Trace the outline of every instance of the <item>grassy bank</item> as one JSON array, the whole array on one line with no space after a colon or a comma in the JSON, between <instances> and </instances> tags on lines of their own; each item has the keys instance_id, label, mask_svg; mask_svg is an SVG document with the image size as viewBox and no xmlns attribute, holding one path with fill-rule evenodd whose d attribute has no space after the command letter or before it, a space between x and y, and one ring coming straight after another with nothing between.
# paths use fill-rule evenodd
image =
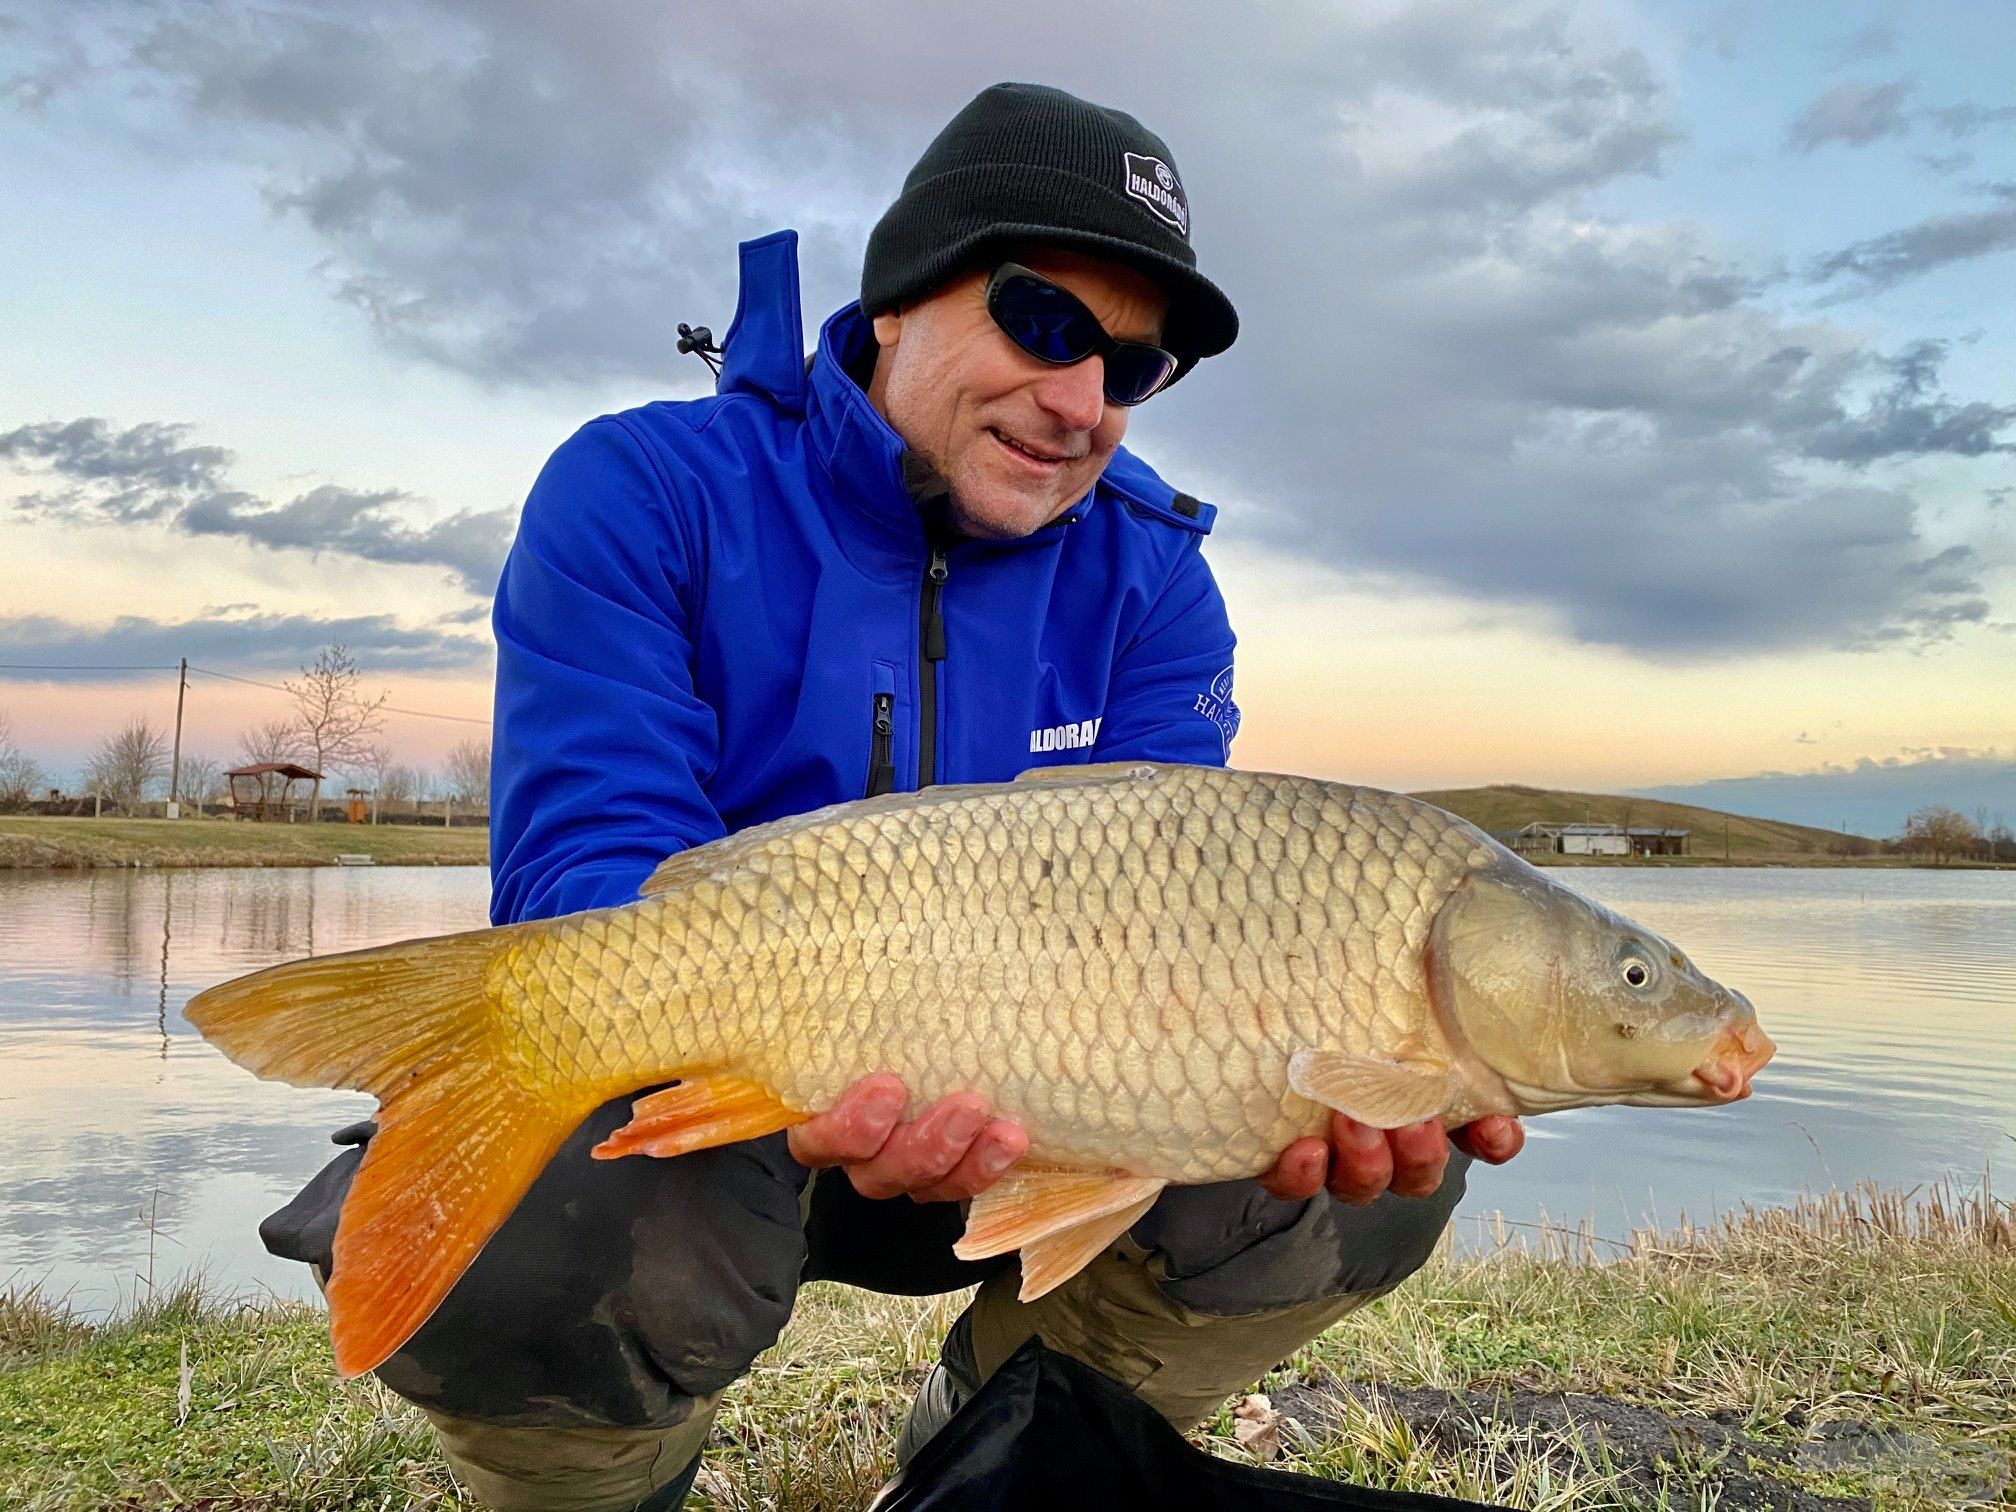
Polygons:
<instances>
[{"instance_id":1,"label":"grassy bank","mask_svg":"<svg viewBox=\"0 0 2016 1512\"><path fill-rule=\"evenodd\" d=\"M1798 1507L1874 1504L1909 1511L2016 1494L2016 1211L1990 1199L1862 1193L1741 1215L1711 1230L1643 1237L1619 1251L1557 1238L1465 1262L1445 1255L1383 1302L1347 1320L1269 1377L1269 1402L1223 1413L1198 1436L1213 1452L1237 1456L1240 1423L1288 1467L1381 1486L1437 1491L1529 1509ZM333 1509L468 1506L435 1456L424 1420L373 1382L334 1379L318 1310L211 1298L189 1287L98 1327L31 1293L0 1297L0 1504L34 1512L91 1507ZM863 1506L890 1471L894 1431L958 1299L892 1300L820 1285L806 1289L793 1324L724 1408L694 1506L803 1512Z\"/></svg>"},{"instance_id":2,"label":"grassy bank","mask_svg":"<svg viewBox=\"0 0 2016 1512\"><path fill-rule=\"evenodd\" d=\"M0 868L81 868L110 866L216 867L309 866L334 864L337 853L369 855L379 865L482 865L488 861L487 832L483 826L455 827L325 824L259 824L220 819L108 819L0 816Z\"/></svg>"},{"instance_id":3,"label":"grassy bank","mask_svg":"<svg viewBox=\"0 0 2016 1512\"><path fill-rule=\"evenodd\" d=\"M1814 864L1830 857L1830 847L1839 847L1846 837L1831 831L1779 821L1746 817L1700 807L1622 795L1583 793L1506 784L1477 788L1421 792L1413 795L1450 811L1493 833L1514 830L1534 822L1603 824L1688 830L1690 858L1723 859L1726 837L1728 860L1745 864L1774 861Z\"/></svg>"}]
</instances>

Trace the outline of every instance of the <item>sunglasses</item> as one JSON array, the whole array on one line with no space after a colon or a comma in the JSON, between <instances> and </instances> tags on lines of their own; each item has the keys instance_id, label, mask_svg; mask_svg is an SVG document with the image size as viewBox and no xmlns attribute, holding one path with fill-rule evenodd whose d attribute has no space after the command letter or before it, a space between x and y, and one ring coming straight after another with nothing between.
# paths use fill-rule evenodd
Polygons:
<instances>
[{"instance_id":1,"label":"sunglasses","mask_svg":"<svg viewBox=\"0 0 2016 1512\"><path fill-rule=\"evenodd\" d=\"M1150 344L1117 340L1109 334L1086 306L1067 290L1014 262L1004 262L993 273L986 288L986 306L993 320L1017 346L1040 361L1053 365L1072 365L1096 354L1104 359L1104 393L1108 401L1119 406L1138 405L1171 383L1180 364L1172 353Z\"/></svg>"}]
</instances>

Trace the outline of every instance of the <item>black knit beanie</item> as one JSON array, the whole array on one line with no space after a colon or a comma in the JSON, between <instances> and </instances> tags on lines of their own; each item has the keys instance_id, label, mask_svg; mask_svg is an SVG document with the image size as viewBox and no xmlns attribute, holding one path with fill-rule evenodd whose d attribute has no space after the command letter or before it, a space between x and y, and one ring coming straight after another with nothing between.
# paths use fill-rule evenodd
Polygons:
<instances>
[{"instance_id":1,"label":"black knit beanie","mask_svg":"<svg viewBox=\"0 0 2016 1512\"><path fill-rule=\"evenodd\" d=\"M1180 371L1229 347L1238 333L1237 315L1225 294L1198 272L1189 237L1189 207L1173 156L1162 140L1124 112L1095 105L1054 87L1004 82L984 90L939 133L906 178L903 191L870 234L863 268L862 307L870 316L917 298L1013 244L1055 245L1096 255L1137 269L1155 281L1171 299L1164 343L1181 361Z\"/></svg>"}]
</instances>

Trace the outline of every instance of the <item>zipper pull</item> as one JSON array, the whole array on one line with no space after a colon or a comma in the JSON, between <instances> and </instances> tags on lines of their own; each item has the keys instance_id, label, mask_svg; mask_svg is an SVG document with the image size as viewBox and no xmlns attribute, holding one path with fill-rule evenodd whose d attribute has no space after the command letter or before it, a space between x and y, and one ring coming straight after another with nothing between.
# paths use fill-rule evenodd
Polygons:
<instances>
[{"instance_id":1,"label":"zipper pull","mask_svg":"<svg viewBox=\"0 0 2016 1512\"><path fill-rule=\"evenodd\" d=\"M944 585L950 573L943 546L934 544L927 569L927 584L924 597L924 654L927 660L942 661L948 656L940 601Z\"/></svg>"},{"instance_id":2,"label":"zipper pull","mask_svg":"<svg viewBox=\"0 0 2016 1512\"><path fill-rule=\"evenodd\" d=\"M865 796L872 797L891 791L895 780L893 764L893 722L894 694L879 691L874 696L872 704L872 731L870 768Z\"/></svg>"}]
</instances>

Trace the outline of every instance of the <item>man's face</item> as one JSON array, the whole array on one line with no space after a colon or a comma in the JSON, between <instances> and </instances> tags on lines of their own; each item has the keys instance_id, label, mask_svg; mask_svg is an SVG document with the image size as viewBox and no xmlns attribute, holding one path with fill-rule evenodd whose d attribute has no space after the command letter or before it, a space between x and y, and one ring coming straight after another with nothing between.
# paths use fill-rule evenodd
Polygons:
<instances>
[{"instance_id":1,"label":"man's face","mask_svg":"<svg viewBox=\"0 0 2016 1512\"><path fill-rule=\"evenodd\" d=\"M1124 436L1128 411L1104 399L1104 360L1096 355L1069 366L1048 365L1023 351L997 326L985 307L987 272L974 272L948 283L918 303L877 316L873 323L879 350L868 396L906 444L934 466L951 486L951 523L966 536L1017 539L1045 525L1087 494ZM1149 278L1125 266L1058 249L1031 249L1003 259L1017 261L1076 295L1114 338L1160 344L1168 299Z\"/></svg>"}]
</instances>

